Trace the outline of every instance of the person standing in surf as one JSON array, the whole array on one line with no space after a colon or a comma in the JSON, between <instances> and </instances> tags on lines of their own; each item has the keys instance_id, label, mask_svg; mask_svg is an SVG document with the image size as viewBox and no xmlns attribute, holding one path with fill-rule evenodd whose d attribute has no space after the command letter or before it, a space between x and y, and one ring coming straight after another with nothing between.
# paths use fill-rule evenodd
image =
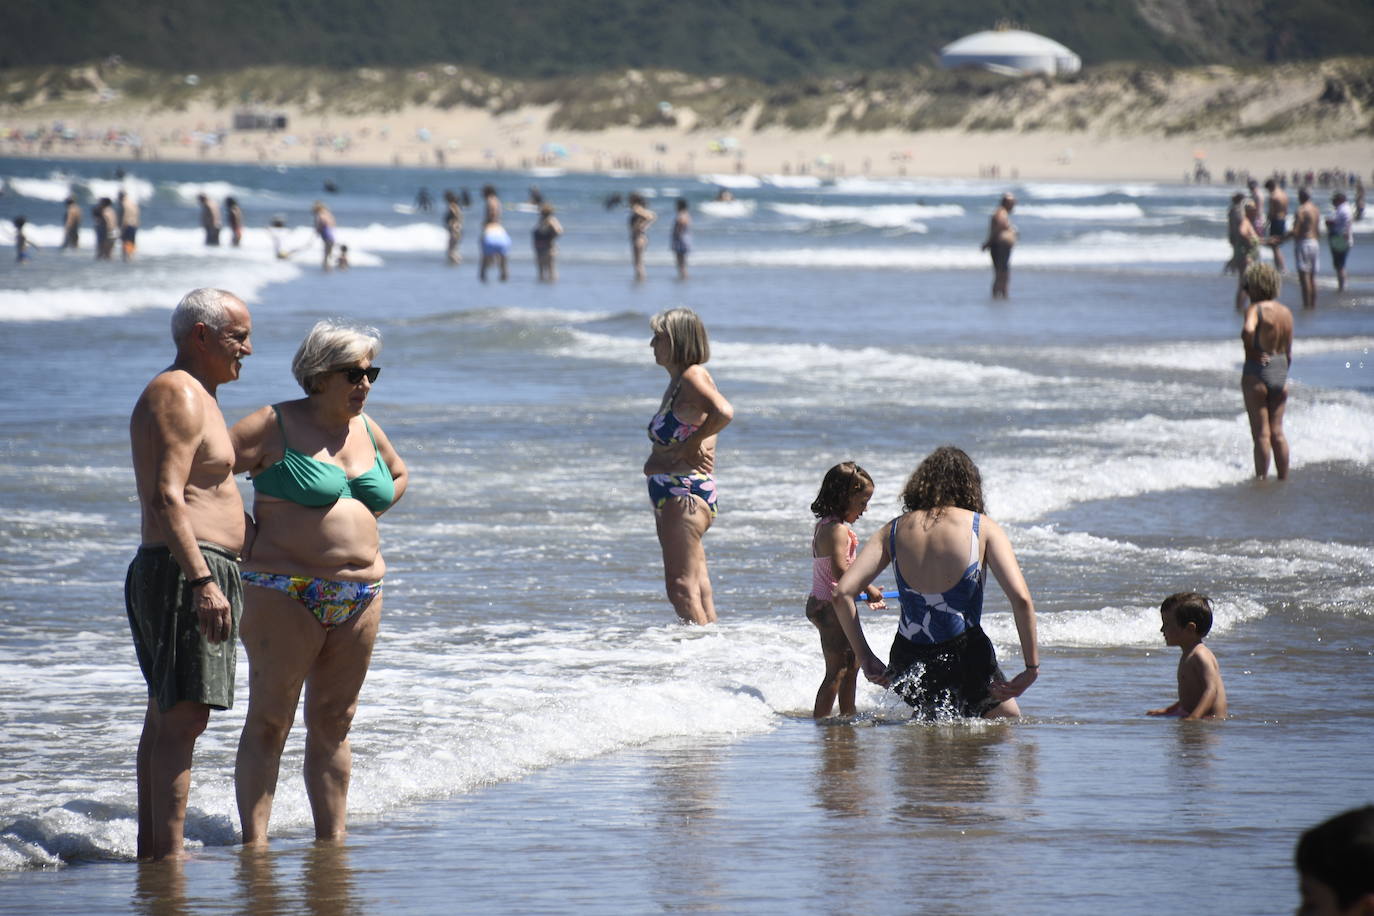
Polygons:
<instances>
[{"instance_id":1,"label":"person standing in surf","mask_svg":"<svg viewBox=\"0 0 1374 916\"><path fill-rule=\"evenodd\" d=\"M968 455L954 446L942 446L927 456L909 478L902 495L907 512L887 524L872 537L838 583L832 605L868 680L892 688L926 720L950 715L991 718L1020 716L1016 699L1038 679L1039 661L1034 606L1010 542L1002 528L986 515L980 473ZM902 612L887 667L876 657L866 641L854 600L889 563L893 565ZM990 568L1011 604L1025 669L1009 682L999 667L993 645L980 627L986 570Z\"/></svg>"},{"instance_id":2,"label":"person standing in surf","mask_svg":"<svg viewBox=\"0 0 1374 916\"><path fill-rule=\"evenodd\" d=\"M874 491L873 479L863 468L849 460L833 466L824 477L818 494L810 508L817 519L811 543L812 565L812 587L806 603L806 616L818 630L826 669L813 706L813 718L820 719L832 714L837 698L841 715L855 714L855 698L859 668L845 632L836 618L832 602L836 581L852 564L857 553L858 537L851 526L865 511ZM886 608L881 590L871 586L866 590L869 607L878 611Z\"/></svg>"},{"instance_id":3,"label":"person standing in surf","mask_svg":"<svg viewBox=\"0 0 1374 916\"><path fill-rule=\"evenodd\" d=\"M245 542L247 520L233 475L234 447L217 400L217 386L238 379L243 358L251 354L251 318L244 302L224 290L197 289L184 296L171 317L176 360L147 384L129 420L133 465L141 513L141 545L126 574L126 609L139 662L149 691L137 760L138 859L158 859L181 855L194 745L208 723L210 711L233 706L236 660L235 638L243 603L238 559Z\"/></svg>"},{"instance_id":4,"label":"person standing in surf","mask_svg":"<svg viewBox=\"0 0 1374 916\"><path fill-rule=\"evenodd\" d=\"M1257 263L1247 268L1241 279L1250 302L1244 313L1241 334L1245 357L1241 377L1241 386L1253 441L1255 477L1262 479L1267 477L1272 454L1278 480L1286 479L1289 465L1289 449L1283 427L1288 388L1288 375L1292 362L1293 317L1291 311L1277 300L1281 283L1280 274L1269 264Z\"/></svg>"},{"instance_id":5,"label":"person standing in surf","mask_svg":"<svg viewBox=\"0 0 1374 916\"><path fill-rule=\"evenodd\" d=\"M647 428L653 449L643 468L656 516L656 528L662 551L667 595L680 619L703 625L717 620L702 538L719 512L714 471L717 436L733 419L733 408L716 387L704 365L711 355L707 333L698 315L688 308L676 308L656 314L650 323L653 333L651 345L656 362L670 377L658 410Z\"/></svg>"},{"instance_id":6,"label":"person standing in surf","mask_svg":"<svg viewBox=\"0 0 1374 916\"><path fill-rule=\"evenodd\" d=\"M629 232L632 250L632 263L635 281L639 283L645 281L644 255L647 245L647 230L656 218L656 213L647 207L644 197L636 191L629 195Z\"/></svg>"},{"instance_id":7,"label":"person standing in surf","mask_svg":"<svg viewBox=\"0 0 1374 916\"><path fill-rule=\"evenodd\" d=\"M1011 213L1016 203L1014 195L1009 192L1003 195L997 208L990 218L988 235L980 250L990 252L994 273L992 292L993 298L1007 298L1009 294L1010 257L1012 249L1018 239L1017 229L1011 220Z\"/></svg>"},{"instance_id":8,"label":"person standing in surf","mask_svg":"<svg viewBox=\"0 0 1374 916\"><path fill-rule=\"evenodd\" d=\"M250 667L248 708L236 758L235 782L244 846L265 845L283 750L304 689L305 725L304 781L318 840L345 836L352 756L348 737L380 625L386 564L381 551L378 518L403 497L409 480L406 466L379 425L362 411L382 369L373 362L382 344L378 330L323 319L310 330L292 361L292 373L307 396L261 408L232 427L237 472L249 471L254 492L255 537L244 561L245 602L242 635Z\"/></svg>"}]
</instances>

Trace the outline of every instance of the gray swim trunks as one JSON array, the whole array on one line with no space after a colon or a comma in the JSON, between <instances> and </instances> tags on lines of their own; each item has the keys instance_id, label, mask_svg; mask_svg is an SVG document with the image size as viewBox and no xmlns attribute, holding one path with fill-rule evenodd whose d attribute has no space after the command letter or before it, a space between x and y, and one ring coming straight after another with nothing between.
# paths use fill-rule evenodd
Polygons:
<instances>
[{"instance_id":1,"label":"gray swim trunks","mask_svg":"<svg viewBox=\"0 0 1374 916\"><path fill-rule=\"evenodd\" d=\"M227 709L233 706L238 628L243 606L243 594L237 557L223 548L203 542L199 545L212 575L231 606L232 624L229 639L212 644L201 636L194 607L195 595L167 546L140 547L128 570L125 586L126 608L139 663L150 692L163 712L182 701L200 702L216 709Z\"/></svg>"}]
</instances>

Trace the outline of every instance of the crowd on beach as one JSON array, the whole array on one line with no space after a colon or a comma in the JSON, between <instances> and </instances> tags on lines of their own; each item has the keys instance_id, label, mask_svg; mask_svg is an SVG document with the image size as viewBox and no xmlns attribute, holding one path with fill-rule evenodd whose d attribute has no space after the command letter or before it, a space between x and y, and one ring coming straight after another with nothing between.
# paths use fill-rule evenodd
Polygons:
<instances>
[{"instance_id":1,"label":"crowd on beach","mask_svg":"<svg viewBox=\"0 0 1374 916\"><path fill-rule=\"evenodd\" d=\"M246 304L223 289L187 293L172 314L176 361L147 386L130 420L135 473L142 510L141 546L128 572L126 603L137 655L150 691L137 763L140 859L180 854L193 748L212 711L234 702L236 640L242 639L250 667L248 707L234 771L244 845L265 844L283 748L305 696L305 780L318 838L344 835L351 761L348 736L379 628L386 576L378 521L408 490L407 465L380 425L363 410L380 370L381 333L372 327L322 320L301 341L291 368L305 396L263 407L229 427L219 410L216 387L234 381L252 348L252 321ZM819 634L824 671L812 715L854 715L858 675L899 695L920 718L1019 716L1018 700L1041 674L1034 603L1005 530L986 514L978 465L957 446L941 446L921 461L904 485L902 514L883 525L861 549L853 526L875 492L872 476L852 461L829 469L812 504L812 581L804 612ZM1325 219L1304 184L1293 217L1282 178L1236 193L1228 217L1244 353L1241 387L1253 438L1255 477L1288 477L1289 450L1282 426L1292 359L1293 313L1279 301L1284 243L1292 240L1305 308L1314 308L1317 246L1324 227L1342 290L1353 222L1363 216L1363 184L1354 179L1355 199L1336 189ZM711 345L700 317L679 307L652 317L650 348L669 378L647 430L652 447L643 468L661 550L666 594L679 620L707 626L717 620L704 542L720 511L715 474L716 444L735 412L706 369ZM1174 700L1148 715L1223 719L1229 709L1217 658L1204 643L1214 619L1208 596L1183 590L1162 600L1160 632L1166 645L1180 649ZM124 191L92 207L98 259L134 258L141 216L137 201ZM1018 634L1023 670L1008 678L980 624L989 570L1007 597ZM511 241L497 190L489 184L480 191L479 277L507 280ZM982 248L991 258L993 298L1008 298L1017 200L1008 192L993 209ZM242 245L247 217L233 196L218 202L202 192L197 200L205 246ZM415 197L416 212L438 212L447 236L445 263L459 266L469 192L444 189L438 201L423 187ZM555 283L557 244L564 232L552 203L532 187L528 199L540 215L530 235L539 282ZM633 276L643 282L649 231L658 218L641 193L606 199L607 211L625 207ZM900 618L886 662L870 648L857 603L881 611L895 597ZM326 271L349 267L330 206L316 200L310 214ZM679 279L686 279L692 240L691 206L678 199L669 236ZM64 202L64 249L77 247L82 211L71 197ZM1330 872L1303 866L1304 895L1339 886ZM268 223L276 258L291 258L282 216ZM255 496L246 514L233 477L248 473ZM898 588L885 594L873 582L891 565ZM27 258L23 216L15 219L19 260ZM1357 899L1374 908L1374 886L1360 886Z\"/></svg>"}]
</instances>

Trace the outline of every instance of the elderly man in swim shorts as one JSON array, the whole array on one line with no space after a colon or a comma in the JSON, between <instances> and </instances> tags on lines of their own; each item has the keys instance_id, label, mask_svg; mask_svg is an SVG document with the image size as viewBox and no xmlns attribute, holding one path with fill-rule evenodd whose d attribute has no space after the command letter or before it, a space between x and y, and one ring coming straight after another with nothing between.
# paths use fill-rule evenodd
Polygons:
<instances>
[{"instance_id":1,"label":"elderly man in swim shorts","mask_svg":"<svg viewBox=\"0 0 1374 916\"><path fill-rule=\"evenodd\" d=\"M238 379L243 358L251 354L251 317L242 300L224 290L198 289L186 294L171 316L176 360L150 381L135 406L130 423L133 466L142 513L141 545L127 572L125 597L136 652L148 689L148 701L137 756L138 858L157 859L181 855L194 743L208 723L210 709L229 709L233 704L237 626L243 604L238 559L245 541L246 521L242 500L232 475L235 452L216 397L217 386Z\"/></svg>"},{"instance_id":2,"label":"elderly man in swim shorts","mask_svg":"<svg viewBox=\"0 0 1374 916\"><path fill-rule=\"evenodd\" d=\"M1295 255L1304 309L1311 309L1316 307L1316 285L1315 278L1319 263L1319 237L1321 216L1317 205L1312 201L1309 189L1304 187L1298 191L1299 205L1292 231L1284 237L1295 239Z\"/></svg>"}]
</instances>

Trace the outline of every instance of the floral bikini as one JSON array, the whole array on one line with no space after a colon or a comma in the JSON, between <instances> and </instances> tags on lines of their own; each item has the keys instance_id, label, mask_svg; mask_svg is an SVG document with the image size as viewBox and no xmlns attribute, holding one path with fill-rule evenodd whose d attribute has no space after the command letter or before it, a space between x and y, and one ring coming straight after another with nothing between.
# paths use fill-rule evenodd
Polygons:
<instances>
[{"instance_id":1,"label":"floral bikini","mask_svg":"<svg viewBox=\"0 0 1374 916\"><path fill-rule=\"evenodd\" d=\"M661 512L668 499L696 496L705 502L713 518L718 514L716 483L714 475L701 473L684 474L654 474L647 478L649 497L657 512ZM683 423L671 410L681 384L680 377L665 404L653 418L647 428L649 438L657 446L667 446L684 441L700 428L700 424Z\"/></svg>"}]
</instances>

